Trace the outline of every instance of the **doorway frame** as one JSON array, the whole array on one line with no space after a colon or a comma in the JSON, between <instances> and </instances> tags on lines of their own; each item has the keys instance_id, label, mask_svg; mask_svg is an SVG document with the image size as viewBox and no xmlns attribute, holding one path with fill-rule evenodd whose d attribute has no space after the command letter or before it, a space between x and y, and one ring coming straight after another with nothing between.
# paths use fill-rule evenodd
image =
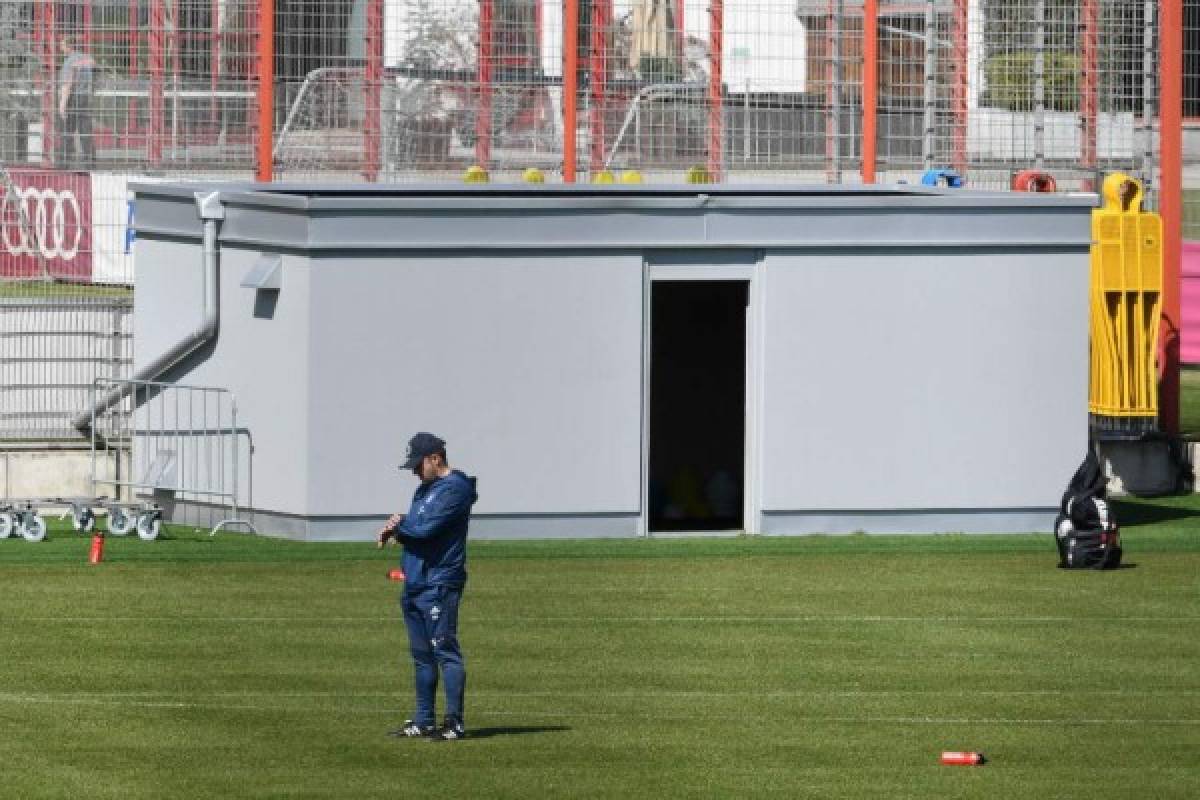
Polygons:
<instances>
[{"instance_id":1,"label":"doorway frame","mask_svg":"<svg viewBox=\"0 0 1200 800\"><path fill-rule=\"evenodd\" d=\"M647 252L643 258L641 466L639 530L640 536L666 538L688 536L727 537L761 532L761 442L764 296L762 289L763 250L754 249L725 250L675 250L664 253ZM745 355L745 395L743 493L743 528L739 530L652 532L649 527L650 402L652 333L652 293L655 282L743 282L747 284Z\"/></svg>"}]
</instances>

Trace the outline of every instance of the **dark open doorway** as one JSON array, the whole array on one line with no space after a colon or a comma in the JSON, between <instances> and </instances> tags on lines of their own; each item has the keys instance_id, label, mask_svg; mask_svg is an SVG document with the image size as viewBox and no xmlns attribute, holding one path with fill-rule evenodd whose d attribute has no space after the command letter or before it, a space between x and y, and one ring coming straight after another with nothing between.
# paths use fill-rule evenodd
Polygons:
<instances>
[{"instance_id":1,"label":"dark open doorway","mask_svg":"<svg viewBox=\"0 0 1200 800\"><path fill-rule=\"evenodd\" d=\"M743 512L746 399L746 316L749 288L747 281L660 281L652 283L648 479L648 526L650 532L729 530L744 530Z\"/></svg>"}]
</instances>

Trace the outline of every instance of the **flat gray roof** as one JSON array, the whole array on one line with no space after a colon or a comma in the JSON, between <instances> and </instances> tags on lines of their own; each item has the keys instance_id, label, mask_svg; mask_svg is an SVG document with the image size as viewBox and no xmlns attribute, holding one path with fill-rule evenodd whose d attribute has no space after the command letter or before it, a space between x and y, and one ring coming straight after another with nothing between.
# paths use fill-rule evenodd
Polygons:
<instances>
[{"instance_id":1,"label":"flat gray roof","mask_svg":"<svg viewBox=\"0 0 1200 800\"><path fill-rule=\"evenodd\" d=\"M284 250L311 252L432 249L801 247L806 248L1086 248L1090 246L1090 210L1098 203L1096 194L1048 194L980 191L911 185L683 185L203 183L132 183L138 199L136 226L139 235L196 238L202 229L193 203L196 193L216 191L227 210L220 241Z\"/></svg>"}]
</instances>

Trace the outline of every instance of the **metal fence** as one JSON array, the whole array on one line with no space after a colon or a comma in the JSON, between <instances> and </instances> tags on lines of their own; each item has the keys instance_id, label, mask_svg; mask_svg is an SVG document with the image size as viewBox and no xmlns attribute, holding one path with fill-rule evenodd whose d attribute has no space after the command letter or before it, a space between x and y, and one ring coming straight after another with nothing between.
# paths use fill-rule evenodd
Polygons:
<instances>
[{"instance_id":1,"label":"metal fence","mask_svg":"<svg viewBox=\"0 0 1200 800\"><path fill-rule=\"evenodd\" d=\"M96 496L149 498L168 504L165 513L170 520L210 526L213 532L236 525L254 530L249 522L239 518L239 505L251 496L250 446L246 431L238 426L236 397L224 388L132 380L114 380L96 379L89 405L94 406L99 399L118 389L128 395L111 413L91 418L92 486ZM115 447L132 451L130 474L104 475L98 456L100 450Z\"/></svg>"},{"instance_id":2,"label":"metal fence","mask_svg":"<svg viewBox=\"0 0 1200 800\"><path fill-rule=\"evenodd\" d=\"M89 310L129 302L136 283L131 252L135 219L128 184L165 178L401 181L458 180L471 165L484 168L494 180L518 180L535 166L548 182L638 179L652 183L688 181L915 182L931 168L954 168L969 186L1006 189L1025 168L1048 170L1061 190L1093 188L1099 173L1119 168L1144 180L1152 206L1162 183L1160 83L1162 11L1173 3L1137 0L404 0L0 0L0 299L44 306L44 321L0 337L2 437L78 437L58 408L53 326L65 303ZM1183 0L1185 115L1200 116L1200 0ZM1200 235L1200 157L1200 131L1176 122L1185 140L1185 228ZM128 357L115 368L109 360L90 377L128 377ZM25 429L13 421L17 396L24 406Z\"/></svg>"}]
</instances>

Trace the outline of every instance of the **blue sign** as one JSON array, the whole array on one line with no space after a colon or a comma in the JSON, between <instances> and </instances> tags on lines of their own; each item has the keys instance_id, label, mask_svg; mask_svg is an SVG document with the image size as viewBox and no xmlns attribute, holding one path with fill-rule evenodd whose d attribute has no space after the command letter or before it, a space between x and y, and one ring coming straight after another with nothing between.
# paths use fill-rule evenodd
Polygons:
<instances>
[{"instance_id":1,"label":"blue sign","mask_svg":"<svg viewBox=\"0 0 1200 800\"><path fill-rule=\"evenodd\" d=\"M130 199L127 202L127 217L125 234L124 239L124 255L130 255L132 246L136 238L135 219L134 200Z\"/></svg>"}]
</instances>

